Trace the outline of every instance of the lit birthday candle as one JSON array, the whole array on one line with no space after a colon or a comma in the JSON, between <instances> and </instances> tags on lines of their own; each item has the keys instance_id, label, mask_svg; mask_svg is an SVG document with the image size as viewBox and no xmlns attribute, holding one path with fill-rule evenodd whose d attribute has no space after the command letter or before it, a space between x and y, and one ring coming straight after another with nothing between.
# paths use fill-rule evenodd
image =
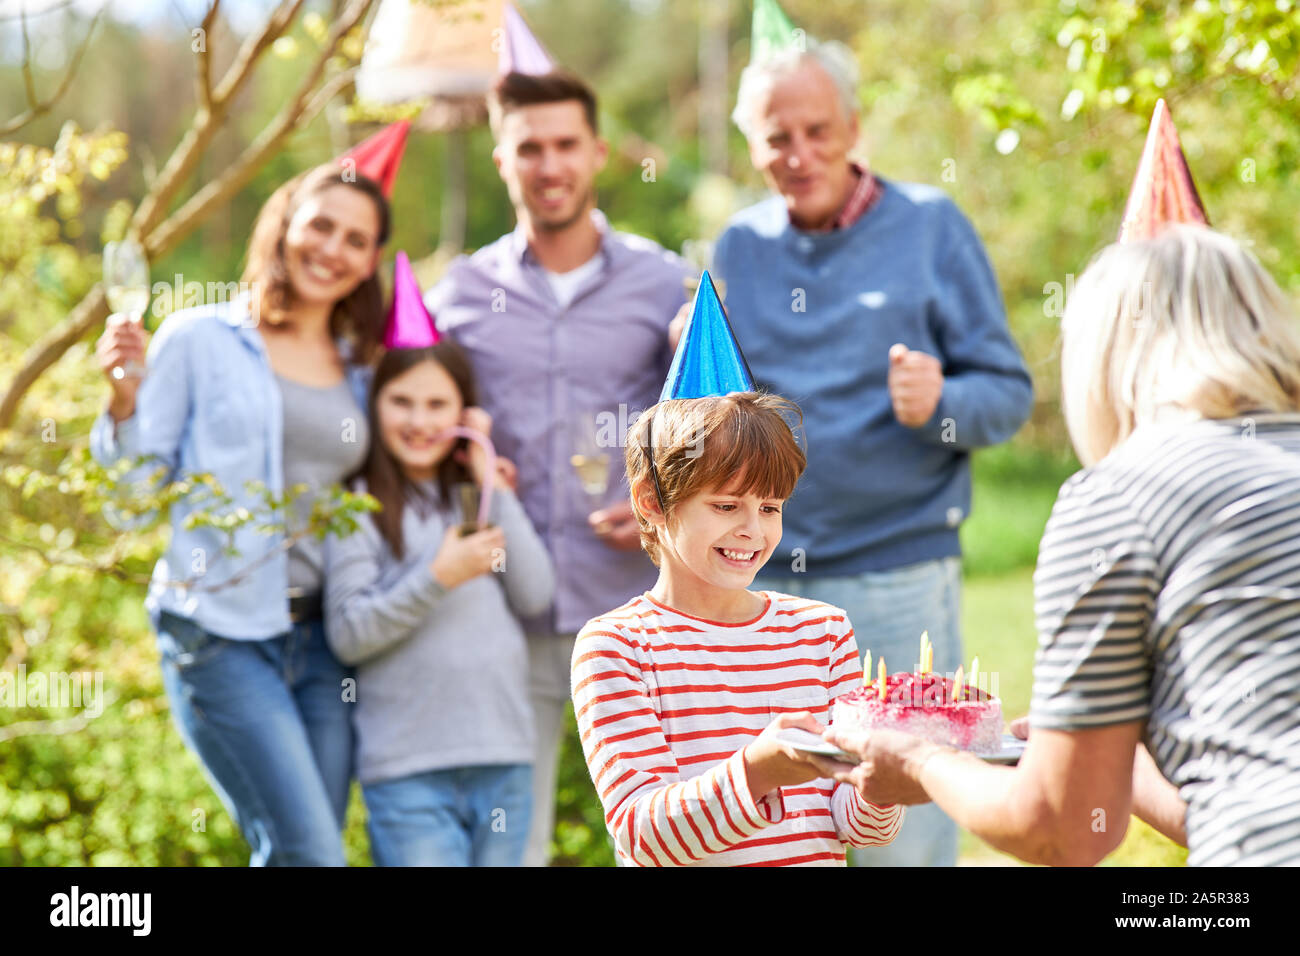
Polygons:
<instances>
[{"instance_id":1,"label":"lit birthday candle","mask_svg":"<svg viewBox=\"0 0 1300 956\"><path fill-rule=\"evenodd\" d=\"M923 674L928 673L930 669L928 662L931 658L927 653L930 647L928 635L928 630L922 632L920 640L920 656L918 666L918 673Z\"/></svg>"},{"instance_id":2,"label":"lit birthday candle","mask_svg":"<svg viewBox=\"0 0 1300 956\"><path fill-rule=\"evenodd\" d=\"M878 696L880 701L886 701L886 683L887 675L885 658L881 657L878 666Z\"/></svg>"},{"instance_id":3,"label":"lit birthday candle","mask_svg":"<svg viewBox=\"0 0 1300 956\"><path fill-rule=\"evenodd\" d=\"M972 661L970 676L970 684L976 688L977 692L977 700L979 689L978 681L979 673L979 660L978 656L975 656Z\"/></svg>"},{"instance_id":4,"label":"lit birthday candle","mask_svg":"<svg viewBox=\"0 0 1300 956\"><path fill-rule=\"evenodd\" d=\"M963 667L959 664L953 680L953 703L960 701L964 695L963 690Z\"/></svg>"},{"instance_id":5,"label":"lit birthday candle","mask_svg":"<svg viewBox=\"0 0 1300 956\"><path fill-rule=\"evenodd\" d=\"M865 653L863 668L863 686L870 686L872 682L871 673L871 668L872 658L871 651L868 649Z\"/></svg>"}]
</instances>

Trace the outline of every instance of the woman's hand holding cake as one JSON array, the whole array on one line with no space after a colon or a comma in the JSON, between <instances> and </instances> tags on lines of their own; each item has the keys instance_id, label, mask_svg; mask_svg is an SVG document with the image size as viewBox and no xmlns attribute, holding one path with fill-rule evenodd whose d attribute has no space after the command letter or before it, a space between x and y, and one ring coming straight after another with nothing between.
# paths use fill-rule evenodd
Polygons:
<instances>
[{"instance_id":1,"label":"woman's hand holding cake","mask_svg":"<svg viewBox=\"0 0 1300 956\"><path fill-rule=\"evenodd\" d=\"M877 805L896 804L909 805L930 802L931 798L920 784L921 771L927 759L935 753L953 749L932 743L907 733L887 729L867 730L838 730L832 725L823 732L823 739L843 750L858 756L861 762L855 766L823 758L811 758L817 766L819 774L852 785L862 798Z\"/></svg>"}]
</instances>

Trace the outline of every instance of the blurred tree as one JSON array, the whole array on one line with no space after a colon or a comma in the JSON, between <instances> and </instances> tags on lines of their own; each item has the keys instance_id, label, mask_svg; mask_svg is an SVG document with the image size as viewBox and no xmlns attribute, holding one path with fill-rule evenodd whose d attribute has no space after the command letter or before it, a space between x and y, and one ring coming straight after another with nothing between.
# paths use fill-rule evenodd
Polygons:
<instances>
[{"instance_id":1,"label":"blurred tree","mask_svg":"<svg viewBox=\"0 0 1300 956\"><path fill-rule=\"evenodd\" d=\"M238 192L269 159L279 152L286 137L306 123L351 81L352 69L336 54L371 6L374 0L353 0L330 26L327 36L275 116L245 150L212 180L201 183L175 211L169 213L217 136L239 92L247 85L261 58L275 45L286 48L287 32L303 5L303 0L282 0L259 29L246 38L228 69L214 80L211 35L219 12L220 0L213 0L200 25L190 35L195 64L197 108L185 132L131 216L126 232L140 241L151 261L164 255L214 211ZM37 378L108 314L102 288L96 284L72 310L70 315L33 345L0 397L0 429L10 426L22 397ZM349 37L354 48L359 46L359 35Z\"/></svg>"}]
</instances>

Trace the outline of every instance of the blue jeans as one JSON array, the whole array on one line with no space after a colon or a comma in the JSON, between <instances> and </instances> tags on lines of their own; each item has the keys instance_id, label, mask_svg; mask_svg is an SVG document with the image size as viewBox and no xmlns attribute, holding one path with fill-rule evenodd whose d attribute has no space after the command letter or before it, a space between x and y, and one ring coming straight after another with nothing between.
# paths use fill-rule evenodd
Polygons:
<instances>
[{"instance_id":1,"label":"blue jeans","mask_svg":"<svg viewBox=\"0 0 1300 956\"><path fill-rule=\"evenodd\" d=\"M196 753L208 779L251 847L250 865L345 866L341 836L352 771L353 735L350 706L343 698L343 680L353 672L339 663L327 646L322 621L299 622L287 633L266 640L231 640L211 634L189 620L164 612L155 620L165 686L175 721L187 745Z\"/></svg>"},{"instance_id":2,"label":"blue jeans","mask_svg":"<svg viewBox=\"0 0 1300 956\"><path fill-rule=\"evenodd\" d=\"M421 773L363 785L373 859L377 866L451 866L520 867L528 836L531 811L532 765L526 764L457 767Z\"/></svg>"},{"instance_id":3,"label":"blue jeans","mask_svg":"<svg viewBox=\"0 0 1300 956\"><path fill-rule=\"evenodd\" d=\"M867 648L872 652L874 669L883 656L890 672L915 671L919 660L920 634L927 629L934 648L934 671L951 673L963 660L960 632L960 559L954 556L889 570L842 577L764 576L755 581L758 587L802 596L844 608L853 626L860 659ZM950 866L956 864L958 831L956 824L933 803L906 807L904 822L894 841L887 846L851 850L854 866Z\"/></svg>"}]
</instances>

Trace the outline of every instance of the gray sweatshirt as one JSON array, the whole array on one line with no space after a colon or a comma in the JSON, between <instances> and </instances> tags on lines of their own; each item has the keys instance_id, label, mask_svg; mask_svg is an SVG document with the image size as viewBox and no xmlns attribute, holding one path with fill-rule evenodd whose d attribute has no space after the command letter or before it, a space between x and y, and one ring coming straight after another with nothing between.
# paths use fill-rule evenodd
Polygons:
<instances>
[{"instance_id":1,"label":"gray sweatshirt","mask_svg":"<svg viewBox=\"0 0 1300 956\"><path fill-rule=\"evenodd\" d=\"M436 507L423 519L414 505L403 509L404 560L398 562L368 516L362 518L357 532L344 538L327 538L325 553L325 623L328 642L340 660L357 668L356 724L358 777L364 784L450 767L532 762L534 731L528 696L527 646L517 617L541 613L553 600L554 578L551 562L517 498L510 491L495 490L490 521L503 529L506 539L504 570L478 576L449 591L436 582L430 567L448 523L459 523L459 514Z\"/></svg>"}]
</instances>

